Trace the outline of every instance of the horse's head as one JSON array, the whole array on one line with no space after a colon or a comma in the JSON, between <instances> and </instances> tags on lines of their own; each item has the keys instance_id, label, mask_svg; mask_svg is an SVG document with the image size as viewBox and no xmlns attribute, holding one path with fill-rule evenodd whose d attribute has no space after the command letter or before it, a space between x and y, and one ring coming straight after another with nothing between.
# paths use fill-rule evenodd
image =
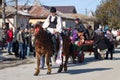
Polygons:
<instances>
[{"instance_id":1,"label":"horse's head","mask_svg":"<svg viewBox=\"0 0 120 80\"><path fill-rule=\"evenodd\" d=\"M40 31L43 31L42 24L41 23L37 23L34 27L35 27L35 35L38 35Z\"/></svg>"}]
</instances>

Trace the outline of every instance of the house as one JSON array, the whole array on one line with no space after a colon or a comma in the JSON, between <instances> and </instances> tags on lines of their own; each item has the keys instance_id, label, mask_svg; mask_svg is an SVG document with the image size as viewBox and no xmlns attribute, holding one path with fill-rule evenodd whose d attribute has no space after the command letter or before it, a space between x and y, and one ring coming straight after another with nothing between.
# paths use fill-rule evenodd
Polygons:
<instances>
[{"instance_id":1,"label":"house","mask_svg":"<svg viewBox=\"0 0 120 80\"><path fill-rule=\"evenodd\" d=\"M14 27L14 14L16 10L17 9L15 9L11 6L7 6L5 7L5 11L6 19L5 19L7 26L5 27L13 27L14 30L16 27L15 25ZM17 18L17 27L21 26L21 24L25 26L26 26L29 21L29 16L31 16L27 13L17 10L18 15ZM0 25L2 28L2 9L0 12Z\"/></svg>"},{"instance_id":2,"label":"house","mask_svg":"<svg viewBox=\"0 0 120 80\"><path fill-rule=\"evenodd\" d=\"M74 6L53 6L56 7L57 11L57 14L62 17L63 25L63 27L73 27L75 24L73 20L76 18L80 18L82 22L83 22L85 26L93 24L91 25L94 26L94 22L95 18L96 17L90 16L79 14L77 14L77 12ZM32 6L28 6L22 7L23 6L20 7L19 5L19 9L23 11L25 10L29 11L28 12L31 16L29 22L34 24L39 21L44 22L47 17L50 13L49 9L50 11L50 6L40 5L42 4L38 1L40 0L35 0L35 1Z\"/></svg>"}]
</instances>

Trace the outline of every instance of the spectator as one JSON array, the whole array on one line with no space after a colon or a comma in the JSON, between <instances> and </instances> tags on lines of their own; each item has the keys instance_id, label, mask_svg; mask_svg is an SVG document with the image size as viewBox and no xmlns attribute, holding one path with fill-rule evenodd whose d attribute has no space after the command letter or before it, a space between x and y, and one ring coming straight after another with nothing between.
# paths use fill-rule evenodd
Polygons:
<instances>
[{"instance_id":1,"label":"spectator","mask_svg":"<svg viewBox=\"0 0 120 80\"><path fill-rule=\"evenodd\" d=\"M108 59L108 55L110 52L110 59L113 59L113 52L114 48L113 37L113 33L112 35L111 30L107 30L106 32L106 36L109 41L109 45L108 50L106 54L106 59Z\"/></svg>"},{"instance_id":2,"label":"spectator","mask_svg":"<svg viewBox=\"0 0 120 80\"><path fill-rule=\"evenodd\" d=\"M34 31L33 27L31 27L30 32L31 39L30 40L30 52L33 52L34 54L34 58L36 56L35 53L35 38Z\"/></svg>"},{"instance_id":3,"label":"spectator","mask_svg":"<svg viewBox=\"0 0 120 80\"><path fill-rule=\"evenodd\" d=\"M25 53L27 56L28 57L30 53L30 42L31 38L29 29L27 28L26 28L24 33L25 43L24 41L25 45L25 46L24 50L25 48Z\"/></svg>"},{"instance_id":4,"label":"spectator","mask_svg":"<svg viewBox=\"0 0 120 80\"><path fill-rule=\"evenodd\" d=\"M21 29L20 30L17 35L17 40L19 44L19 47L20 59L25 59L25 58L24 48L23 50L24 46L23 34L24 36L23 31L25 30Z\"/></svg>"},{"instance_id":5,"label":"spectator","mask_svg":"<svg viewBox=\"0 0 120 80\"><path fill-rule=\"evenodd\" d=\"M2 46L1 44L2 49L2 51L5 46L6 42L6 41L8 37L7 32L7 30L3 28L2 31L2 37L1 35L2 39Z\"/></svg>"},{"instance_id":6,"label":"spectator","mask_svg":"<svg viewBox=\"0 0 120 80\"><path fill-rule=\"evenodd\" d=\"M90 40L92 40L95 34L93 28L92 30L92 26L88 26L86 32L87 33L87 37L86 38Z\"/></svg>"},{"instance_id":7,"label":"spectator","mask_svg":"<svg viewBox=\"0 0 120 80\"><path fill-rule=\"evenodd\" d=\"M21 28L18 28L15 30L13 42L13 47L12 45L13 49L12 49L15 54L15 57L19 57L19 44L17 40L17 35L20 29Z\"/></svg>"},{"instance_id":8,"label":"spectator","mask_svg":"<svg viewBox=\"0 0 120 80\"><path fill-rule=\"evenodd\" d=\"M98 34L97 33L96 40L94 38L94 45L96 45L96 48L94 48L98 51L96 53L99 55L100 54L103 56L100 58L104 59L106 51L107 51L109 42L108 41L106 37L105 37L103 32L102 32ZM104 52L103 53L103 51L104 51Z\"/></svg>"},{"instance_id":9,"label":"spectator","mask_svg":"<svg viewBox=\"0 0 120 80\"><path fill-rule=\"evenodd\" d=\"M11 29L8 29L7 33L8 37L7 41L8 45L7 50L8 48L8 52L11 56L12 55L11 51L12 47L13 35L13 28L9 28Z\"/></svg>"}]
</instances>

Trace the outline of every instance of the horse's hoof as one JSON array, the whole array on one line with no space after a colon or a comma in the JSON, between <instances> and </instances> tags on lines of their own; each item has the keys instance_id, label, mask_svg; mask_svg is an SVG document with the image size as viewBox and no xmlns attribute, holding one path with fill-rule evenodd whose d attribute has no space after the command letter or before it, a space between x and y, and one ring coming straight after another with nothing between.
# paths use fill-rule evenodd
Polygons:
<instances>
[{"instance_id":1,"label":"horse's hoof","mask_svg":"<svg viewBox=\"0 0 120 80\"><path fill-rule=\"evenodd\" d=\"M58 73L61 73L61 70L58 70Z\"/></svg>"},{"instance_id":2,"label":"horse's hoof","mask_svg":"<svg viewBox=\"0 0 120 80\"><path fill-rule=\"evenodd\" d=\"M52 74L50 73L52 72L47 72L48 75Z\"/></svg>"},{"instance_id":3,"label":"horse's hoof","mask_svg":"<svg viewBox=\"0 0 120 80\"><path fill-rule=\"evenodd\" d=\"M65 73L67 70L68 69L64 69Z\"/></svg>"},{"instance_id":4,"label":"horse's hoof","mask_svg":"<svg viewBox=\"0 0 120 80\"><path fill-rule=\"evenodd\" d=\"M34 76L38 76L39 72L40 71L36 71L34 74Z\"/></svg>"},{"instance_id":5,"label":"horse's hoof","mask_svg":"<svg viewBox=\"0 0 120 80\"><path fill-rule=\"evenodd\" d=\"M35 72L34 76L38 76L37 72L36 74Z\"/></svg>"}]
</instances>

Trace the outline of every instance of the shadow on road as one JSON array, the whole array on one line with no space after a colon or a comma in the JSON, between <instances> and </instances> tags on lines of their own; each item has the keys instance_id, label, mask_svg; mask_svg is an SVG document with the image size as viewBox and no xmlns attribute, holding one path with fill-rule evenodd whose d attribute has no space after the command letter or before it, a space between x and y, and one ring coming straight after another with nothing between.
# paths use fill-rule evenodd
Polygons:
<instances>
[{"instance_id":1,"label":"shadow on road","mask_svg":"<svg viewBox=\"0 0 120 80\"><path fill-rule=\"evenodd\" d=\"M69 70L65 73L74 74L79 74L91 72L97 71L101 71L113 69L111 68L92 68L90 69L77 69L73 70Z\"/></svg>"}]
</instances>

